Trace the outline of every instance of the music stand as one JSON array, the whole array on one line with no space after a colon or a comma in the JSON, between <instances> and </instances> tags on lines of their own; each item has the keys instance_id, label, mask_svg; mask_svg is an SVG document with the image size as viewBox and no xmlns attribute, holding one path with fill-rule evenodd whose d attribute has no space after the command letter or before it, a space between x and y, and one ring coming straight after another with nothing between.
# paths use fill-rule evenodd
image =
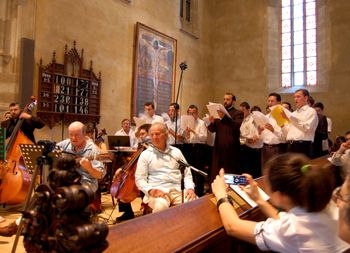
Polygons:
<instances>
[{"instance_id":1,"label":"music stand","mask_svg":"<svg viewBox=\"0 0 350 253\"><path fill-rule=\"evenodd\" d=\"M118 148L122 146L125 147L130 147L130 138L129 136L113 135L109 135L107 136L109 147L110 151L111 150L115 149L116 146Z\"/></svg>"},{"instance_id":2,"label":"music stand","mask_svg":"<svg viewBox=\"0 0 350 253\"><path fill-rule=\"evenodd\" d=\"M29 173L32 175L37 165L38 157L41 157L43 153L44 146L42 145L26 144L20 144L20 148L26 168L27 168ZM59 157L60 151L56 149L48 153L48 157L52 159L53 161L52 167L56 167L57 159ZM42 171L37 172L41 175L41 183L46 183L50 167L49 169L47 166L43 166Z\"/></svg>"},{"instance_id":3,"label":"music stand","mask_svg":"<svg viewBox=\"0 0 350 253\"><path fill-rule=\"evenodd\" d=\"M32 176L29 188L25 202L24 211L22 212L26 212L29 206L31 200L35 185L35 180L37 176L41 174L40 183L44 183L47 184L47 180L48 174L50 170L53 166L53 161L58 160L54 158L58 158L59 151L49 150L44 145L24 144L20 144L21 151L26 167L32 169ZM11 253L15 253L18 242L23 226L23 220L21 215L16 235L13 245Z\"/></svg>"}]
</instances>

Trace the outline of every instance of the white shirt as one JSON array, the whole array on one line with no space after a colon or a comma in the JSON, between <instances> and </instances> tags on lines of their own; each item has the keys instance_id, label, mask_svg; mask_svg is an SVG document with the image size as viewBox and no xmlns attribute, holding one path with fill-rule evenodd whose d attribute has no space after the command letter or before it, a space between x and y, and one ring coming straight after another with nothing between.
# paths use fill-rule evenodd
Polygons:
<instances>
[{"instance_id":1,"label":"white shirt","mask_svg":"<svg viewBox=\"0 0 350 253\"><path fill-rule=\"evenodd\" d=\"M337 166L343 166L347 164L348 162L350 165L350 149L348 149L344 151L344 153L337 152L339 151L333 153L333 154L329 159L331 163Z\"/></svg>"},{"instance_id":2,"label":"white shirt","mask_svg":"<svg viewBox=\"0 0 350 253\"><path fill-rule=\"evenodd\" d=\"M117 136L129 136L130 140L130 147L137 148L138 142L136 137L135 134L134 130L130 129L128 134L123 130L125 129L121 129L114 134Z\"/></svg>"},{"instance_id":3,"label":"white shirt","mask_svg":"<svg viewBox=\"0 0 350 253\"><path fill-rule=\"evenodd\" d=\"M312 108L308 105L304 105L304 106L296 110L291 114L290 118L289 130L286 125L285 127L287 131L286 140L288 141L292 140L297 141L314 141L315 132L318 124L318 119L317 112Z\"/></svg>"},{"instance_id":4,"label":"white shirt","mask_svg":"<svg viewBox=\"0 0 350 253\"><path fill-rule=\"evenodd\" d=\"M327 124L328 128L327 129L328 133L331 133L332 131L332 121L328 116L327 119Z\"/></svg>"},{"instance_id":5,"label":"white shirt","mask_svg":"<svg viewBox=\"0 0 350 253\"><path fill-rule=\"evenodd\" d=\"M71 142L69 138L58 143L56 144L65 151L71 152L77 154L78 156L90 158L88 157L96 157L100 152L95 144L91 139L87 140L85 147L78 152L75 151L75 147L74 147ZM98 180L90 174L87 170L82 167L79 167L77 171L81 174L82 178L81 176L80 182L83 184L87 183L91 188L94 192L97 191L98 187ZM101 161L96 160L92 160L91 163L94 169L97 170L102 173L102 178L105 176L106 172L104 165Z\"/></svg>"},{"instance_id":6,"label":"white shirt","mask_svg":"<svg viewBox=\"0 0 350 253\"><path fill-rule=\"evenodd\" d=\"M255 226L254 233L257 246L262 250L269 250L279 252L288 252L292 253L301 252L318 252L331 253L343 252L350 246L338 237L338 225L337 220L333 219L330 213L326 211L326 209L320 212L306 212L303 208L295 207L279 219L274 219L270 218L265 221L259 223Z\"/></svg>"},{"instance_id":7,"label":"white shirt","mask_svg":"<svg viewBox=\"0 0 350 253\"><path fill-rule=\"evenodd\" d=\"M141 117L144 119L145 119L147 124L162 123L164 123L164 119L160 116L155 114L151 117L150 117L146 114L145 114Z\"/></svg>"},{"instance_id":8,"label":"white shirt","mask_svg":"<svg viewBox=\"0 0 350 253\"><path fill-rule=\"evenodd\" d=\"M148 196L148 191L155 188L167 193L172 189L176 189L177 191L181 191L181 173L178 162L174 159L168 155L160 152L152 147L150 147L143 151L138 159L137 168L135 174L135 181L138 188ZM184 185L185 189L194 189L194 184L192 178L191 170L187 167L184 172ZM175 147L168 145L164 153L170 153L174 157L187 163L183 155L179 149Z\"/></svg>"},{"instance_id":9,"label":"white shirt","mask_svg":"<svg viewBox=\"0 0 350 253\"><path fill-rule=\"evenodd\" d=\"M175 121L169 120L165 122L166 126L167 126L168 130L171 130L175 132L175 125L176 127ZM181 129L180 118L178 118L177 121L177 135L183 135L183 130ZM175 143L175 137L169 133L167 143L170 144L170 145ZM181 141L177 140L176 143L184 143Z\"/></svg>"},{"instance_id":10,"label":"white shirt","mask_svg":"<svg viewBox=\"0 0 350 253\"><path fill-rule=\"evenodd\" d=\"M190 132L190 138L185 140L188 143L200 143L205 144L207 140L207 129L203 120L202 120L198 118L195 121L194 127L193 131L196 133Z\"/></svg>"},{"instance_id":11,"label":"white shirt","mask_svg":"<svg viewBox=\"0 0 350 253\"><path fill-rule=\"evenodd\" d=\"M240 129L240 140L241 144L243 144L251 148L255 148L256 149L262 148L263 144L262 140L258 139L255 143L252 144L248 143L248 139L250 139L254 137L255 136L259 136L257 127L251 114L248 115L248 116L243 119Z\"/></svg>"},{"instance_id":12,"label":"white shirt","mask_svg":"<svg viewBox=\"0 0 350 253\"><path fill-rule=\"evenodd\" d=\"M261 133L260 137L265 144L273 145L283 143L285 143L285 138L283 134L282 130L270 113L265 116L269 118L269 122L272 126L274 130L274 132L270 131L270 130L265 128Z\"/></svg>"}]
</instances>

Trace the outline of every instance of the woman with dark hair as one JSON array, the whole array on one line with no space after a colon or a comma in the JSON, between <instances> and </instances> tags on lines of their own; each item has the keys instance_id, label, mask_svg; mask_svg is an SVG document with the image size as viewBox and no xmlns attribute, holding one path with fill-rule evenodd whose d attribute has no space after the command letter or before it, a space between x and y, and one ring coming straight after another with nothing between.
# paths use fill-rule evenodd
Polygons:
<instances>
[{"instance_id":1,"label":"woman with dark hair","mask_svg":"<svg viewBox=\"0 0 350 253\"><path fill-rule=\"evenodd\" d=\"M226 194L226 187L223 169L212 184L212 189L218 201L218 207L222 222L226 231L230 235L257 245L262 250L281 252L343 252L350 247L337 236L337 221L333 219L327 206L331 198L335 186L335 182L331 164L327 161L311 161L305 156L301 154L287 153L274 157L265 164L266 178L266 183L270 193L270 200L273 205L263 199L259 193L257 185L250 175L244 174L249 182L248 186L242 188L258 205L263 213L269 218L265 221L257 222L240 219L231 203L230 197ZM280 208L286 212L279 212Z\"/></svg>"}]
</instances>

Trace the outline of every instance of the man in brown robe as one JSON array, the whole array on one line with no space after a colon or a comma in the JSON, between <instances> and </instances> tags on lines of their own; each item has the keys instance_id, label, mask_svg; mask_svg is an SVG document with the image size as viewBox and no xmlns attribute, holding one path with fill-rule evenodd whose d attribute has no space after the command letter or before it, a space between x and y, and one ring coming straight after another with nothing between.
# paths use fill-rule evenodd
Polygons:
<instances>
[{"instance_id":1,"label":"man in brown robe","mask_svg":"<svg viewBox=\"0 0 350 253\"><path fill-rule=\"evenodd\" d=\"M231 93L226 93L224 96L224 102L223 104L226 109L231 117L231 118L226 115L222 112L218 110L219 117L222 119L215 119L211 115L209 118L210 124L208 127L209 131L216 133L215 137L215 141L213 153L213 158L212 165L210 173L210 181L211 183L219 172L220 168L224 168L226 173L240 173L239 168L239 157L240 143L239 139L240 133L240 128L243 118L243 113L233 107L236 100L235 96Z\"/></svg>"}]
</instances>

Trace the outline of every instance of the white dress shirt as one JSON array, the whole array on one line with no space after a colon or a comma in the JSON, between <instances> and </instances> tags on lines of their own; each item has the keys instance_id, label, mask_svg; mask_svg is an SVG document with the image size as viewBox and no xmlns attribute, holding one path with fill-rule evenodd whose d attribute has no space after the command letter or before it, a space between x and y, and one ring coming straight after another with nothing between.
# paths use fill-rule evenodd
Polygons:
<instances>
[{"instance_id":1,"label":"white dress shirt","mask_svg":"<svg viewBox=\"0 0 350 253\"><path fill-rule=\"evenodd\" d=\"M130 140L130 147L137 148L138 142L136 137L135 134L134 130L130 129L129 133L127 133L123 130L125 129L121 129L114 134L117 136L129 136Z\"/></svg>"},{"instance_id":2,"label":"white dress shirt","mask_svg":"<svg viewBox=\"0 0 350 253\"><path fill-rule=\"evenodd\" d=\"M327 129L328 133L331 133L332 131L332 121L328 116L327 119L327 124L328 128Z\"/></svg>"},{"instance_id":3,"label":"white dress shirt","mask_svg":"<svg viewBox=\"0 0 350 253\"><path fill-rule=\"evenodd\" d=\"M243 119L240 129L240 140L241 144L243 144L251 148L253 148L257 149L262 148L263 144L262 140L260 139L259 139L254 143L248 143L248 139L252 139L255 136L259 136L257 127L251 114L248 115L248 116Z\"/></svg>"},{"instance_id":4,"label":"white dress shirt","mask_svg":"<svg viewBox=\"0 0 350 253\"><path fill-rule=\"evenodd\" d=\"M200 143L205 144L207 140L207 129L203 120L197 118L197 120L195 120L194 129L191 129L196 133L190 132L190 138L185 140L188 143Z\"/></svg>"},{"instance_id":5,"label":"white dress shirt","mask_svg":"<svg viewBox=\"0 0 350 253\"><path fill-rule=\"evenodd\" d=\"M345 153L341 153L337 151L333 153L333 154L329 159L329 161L333 164L337 166L343 166L347 164L350 164L350 149L348 149L343 152Z\"/></svg>"},{"instance_id":6,"label":"white dress shirt","mask_svg":"<svg viewBox=\"0 0 350 253\"><path fill-rule=\"evenodd\" d=\"M273 132L268 129L265 128L261 133L260 137L265 144L272 145L283 143L285 143L285 138L283 134L282 130L270 113L265 116L268 118L269 118L269 122L273 128L274 130Z\"/></svg>"},{"instance_id":7,"label":"white dress shirt","mask_svg":"<svg viewBox=\"0 0 350 253\"><path fill-rule=\"evenodd\" d=\"M168 129L168 130L172 130L175 134L175 128L176 124L175 123L175 119L173 122L171 119L165 122L165 123ZM183 135L183 130L181 129L180 118L178 118L177 121L177 135ZM170 144L170 145L175 143L175 137L169 133L167 143ZM183 141L177 140L176 143L179 144L183 143Z\"/></svg>"},{"instance_id":8,"label":"white dress shirt","mask_svg":"<svg viewBox=\"0 0 350 253\"><path fill-rule=\"evenodd\" d=\"M161 190L167 194L172 189L179 191L181 191L181 172L179 168L179 163L168 155L164 153L168 153L177 159L183 161L187 163L183 155L179 149L175 147L168 145L165 151L162 153L152 147L147 148L146 150L142 152L138 160L137 167L135 174L135 181L138 188L148 196L149 190L153 189L157 189ZM194 189L194 184L192 178L191 170L187 167L184 172L184 185L185 189Z\"/></svg>"},{"instance_id":9,"label":"white dress shirt","mask_svg":"<svg viewBox=\"0 0 350 253\"><path fill-rule=\"evenodd\" d=\"M162 123L164 123L164 119L160 116L155 114L151 117L150 117L146 114L145 114L141 116L143 117L141 118L145 119L147 124Z\"/></svg>"},{"instance_id":10,"label":"white dress shirt","mask_svg":"<svg viewBox=\"0 0 350 253\"><path fill-rule=\"evenodd\" d=\"M287 129L286 140L289 141L309 141L313 142L314 140L315 133L318 123L318 119L317 112L312 108L308 105L304 105L304 106L296 110L291 114L289 126L282 127Z\"/></svg>"}]
</instances>

